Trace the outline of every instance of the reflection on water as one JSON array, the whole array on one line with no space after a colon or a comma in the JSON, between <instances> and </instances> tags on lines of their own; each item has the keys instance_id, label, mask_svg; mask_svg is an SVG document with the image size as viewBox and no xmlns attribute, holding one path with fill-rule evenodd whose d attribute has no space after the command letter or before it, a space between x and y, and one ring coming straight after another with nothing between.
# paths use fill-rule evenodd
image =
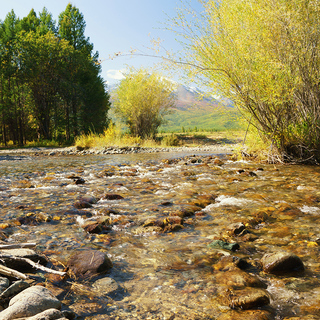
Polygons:
<instances>
[{"instance_id":1,"label":"reflection on water","mask_svg":"<svg viewBox=\"0 0 320 320\"><path fill-rule=\"evenodd\" d=\"M256 266L263 255L280 248L301 256L307 271L302 275L277 277L265 274L257 268L251 270L268 284L267 290L272 295L271 308L275 313L274 318L314 316L318 315L320 294L319 221L320 208L319 167L261 165L223 160L223 164L209 156L183 158L186 154L157 153L153 154L76 156L54 157L28 157L15 160L0 159L0 195L1 225L10 224L9 228L4 229L8 236L7 241L36 241L39 249L58 265L64 264L71 251L88 247L106 251L115 265L109 276L118 284L117 289L107 294L105 288L97 286L92 290L93 279L69 286L63 302L85 319L212 319L216 319L230 313L229 307L220 301L227 288L218 282L215 265L221 256L233 254ZM83 226L89 221L104 214L106 209L112 209L110 229L106 233L91 234L84 231ZM83 209L80 217L73 207L80 196L91 195L100 199L105 194L118 194L124 198L119 200L101 200L91 208ZM208 247L214 238L241 244L237 253ZM229 229L230 225L241 221L248 229L251 237L244 238L230 235ZM182 226L178 228L172 221L187 210ZM17 217L34 217L34 223L17 224ZM75 176L84 180L83 184L75 184ZM55 283L65 289L64 285Z\"/></svg>"}]
</instances>

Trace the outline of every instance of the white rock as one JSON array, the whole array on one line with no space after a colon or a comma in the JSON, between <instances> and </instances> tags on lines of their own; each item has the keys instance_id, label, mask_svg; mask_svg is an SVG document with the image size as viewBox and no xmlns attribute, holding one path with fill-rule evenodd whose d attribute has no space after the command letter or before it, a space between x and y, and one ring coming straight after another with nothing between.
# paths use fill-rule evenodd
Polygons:
<instances>
[{"instance_id":1,"label":"white rock","mask_svg":"<svg viewBox=\"0 0 320 320\"><path fill-rule=\"evenodd\" d=\"M34 286L24 290L10 300L9 307L4 310L0 312L0 320L8 320L17 319L23 317L30 317L38 314L48 309L54 308L55 309L61 309L61 302L55 297L52 294L49 290L41 286Z\"/></svg>"}]
</instances>

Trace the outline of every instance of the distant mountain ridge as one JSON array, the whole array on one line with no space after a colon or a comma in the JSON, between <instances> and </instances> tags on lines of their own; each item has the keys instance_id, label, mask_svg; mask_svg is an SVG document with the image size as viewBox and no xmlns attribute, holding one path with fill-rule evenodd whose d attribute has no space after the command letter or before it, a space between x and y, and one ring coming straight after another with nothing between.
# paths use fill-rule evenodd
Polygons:
<instances>
[{"instance_id":1,"label":"distant mountain ridge","mask_svg":"<svg viewBox=\"0 0 320 320\"><path fill-rule=\"evenodd\" d=\"M239 121L239 114L237 110L228 99L220 98L215 99L197 88L178 84L175 91L176 97L176 102L171 114L166 117L166 122L160 129L161 131L172 132L182 131L182 129L189 130L187 129L193 130L196 128L200 130L222 130L237 129L241 128ZM117 85L108 86L110 94L116 89Z\"/></svg>"}]
</instances>

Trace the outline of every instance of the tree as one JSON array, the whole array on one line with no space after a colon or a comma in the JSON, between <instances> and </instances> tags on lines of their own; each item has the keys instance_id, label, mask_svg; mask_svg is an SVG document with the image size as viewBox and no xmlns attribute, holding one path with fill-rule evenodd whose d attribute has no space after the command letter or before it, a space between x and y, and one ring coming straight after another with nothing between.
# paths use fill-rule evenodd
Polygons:
<instances>
[{"instance_id":1,"label":"tree","mask_svg":"<svg viewBox=\"0 0 320 320\"><path fill-rule=\"evenodd\" d=\"M132 69L120 83L115 93L115 110L122 118L128 126L132 135L142 137L140 138L154 137L157 132L158 127L163 123L164 117L174 105L174 95L173 93L174 87L173 83L165 79L159 74L154 72L150 73L145 69L142 68L137 70Z\"/></svg>"},{"instance_id":2,"label":"tree","mask_svg":"<svg viewBox=\"0 0 320 320\"><path fill-rule=\"evenodd\" d=\"M225 0L221 1L211 0L200 0L205 10L199 14L191 11L183 10L174 22L175 27L183 42L187 58L186 65L190 75L207 84L212 90L233 100L258 129L268 138L284 157L305 160L312 158L316 161L320 161L320 88L319 84L320 74L320 30L318 26L320 15L320 8L317 1L299 0L286 1L282 0Z\"/></svg>"},{"instance_id":3,"label":"tree","mask_svg":"<svg viewBox=\"0 0 320 320\"><path fill-rule=\"evenodd\" d=\"M59 28L57 28L51 14L44 8L38 17L33 8L27 16L21 19L17 18L13 10L8 14L3 22L0 21L0 136L5 145L10 139L16 144L25 144L27 140L42 139L65 139L70 141L80 133L87 133L92 130L98 133L103 132L108 123L107 113L110 106L109 97L103 80L100 75L101 71L98 53L92 53L93 46L84 35L85 23L83 16L78 9L69 4L64 12L60 15Z\"/></svg>"}]
</instances>

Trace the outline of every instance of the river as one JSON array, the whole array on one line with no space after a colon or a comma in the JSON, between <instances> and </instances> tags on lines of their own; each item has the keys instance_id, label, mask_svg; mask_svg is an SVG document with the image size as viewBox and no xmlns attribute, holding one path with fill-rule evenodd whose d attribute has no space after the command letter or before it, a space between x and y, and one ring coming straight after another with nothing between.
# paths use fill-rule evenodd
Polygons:
<instances>
[{"instance_id":1,"label":"river","mask_svg":"<svg viewBox=\"0 0 320 320\"><path fill-rule=\"evenodd\" d=\"M217 151L216 155L211 152L158 153L150 154L63 156L36 156L25 154L2 154L0 161L0 234L2 242L36 242L38 251L46 255L56 268L63 268L72 252L89 248L106 252L114 265L109 273L98 277L77 281L73 279L60 281L55 277L37 273L42 282L57 293L65 306L77 313L79 319L250 319L254 311L234 310L223 301L229 288L219 280L222 270L217 269L220 257L231 255L243 259L251 266L246 272L258 277L266 284L271 304L256 309L261 313L256 319L320 319L320 257L319 253L320 235L319 225L320 209L320 167L310 166L257 164L249 162L229 160L228 156ZM278 250L284 250L295 254L302 259L305 269L304 273L277 276L264 273L258 265L263 255ZM108 215L110 225L103 233L86 233L83 228L87 222ZM209 247L211 242L218 239L231 243L237 242L240 247L236 252ZM92 196L100 200L91 207L78 210L73 207L82 196ZM113 280L115 290L106 293L103 288L93 287L94 282L103 276ZM249 233L240 235L230 234L230 226L241 222ZM105 194L120 195L121 199L102 198ZM171 222L178 216L183 216L183 221Z\"/></svg>"}]
</instances>

